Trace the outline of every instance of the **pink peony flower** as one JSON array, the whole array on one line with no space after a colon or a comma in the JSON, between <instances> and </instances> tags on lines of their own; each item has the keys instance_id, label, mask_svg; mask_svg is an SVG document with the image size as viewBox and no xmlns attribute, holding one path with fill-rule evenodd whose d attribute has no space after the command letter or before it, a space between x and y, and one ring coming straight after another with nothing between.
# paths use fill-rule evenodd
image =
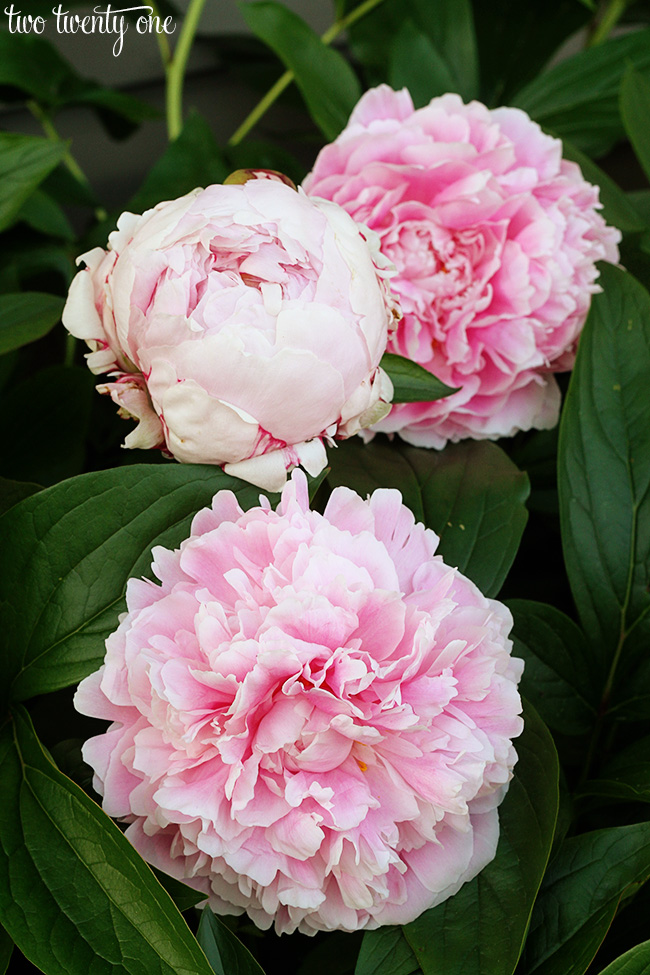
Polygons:
<instances>
[{"instance_id":1,"label":"pink peony flower","mask_svg":"<svg viewBox=\"0 0 650 975\"><path fill-rule=\"evenodd\" d=\"M275 922L277 932L360 929L407 922L453 894L494 857L498 835L498 810L517 757L510 740L522 731L517 685L524 662L510 656L511 613L499 602L485 598L471 581L436 555L437 535L416 523L396 490L377 490L367 502L343 486L333 492L323 515L309 509L305 475L296 471L275 513L266 502L244 513L231 492L223 491L194 518L191 534L178 551L154 548L154 570L162 584L131 579L127 592L128 612L108 641L104 666L81 683L74 702L81 712L113 722L106 732L88 741L83 750L107 813L130 823L125 834L148 861L203 892L217 914L247 914L263 929Z\"/></svg>"},{"instance_id":2,"label":"pink peony flower","mask_svg":"<svg viewBox=\"0 0 650 975\"><path fill-rule=\"evenodd\" d=\"M140 216L124 213L109 238L109 249L96 248L80 257L87 265L73 280L62 321L71 333L89 343L88 365L94 373L110 373L112 380L99 388L118 404L123 415L139 419L139 425L126 438L125 447L163 447L181 462L211 463L269 490L279 490L286 480L286 470L300 463L314 476L327 464L323 442L348 436L387 413L393 387L379 365L397 310L384 281L386 262L379 253L374 234L362 232L342 209L326 201L313 201L267 172L240 185L215 185L160 205Z\"/></svg>"},{"instance_id":3,"label":"pink peony flower","mask_svg":"<svg viewBox=\"0 0 650 975\"><path fill-rule=\"evenodd\" d=\"M373 429L399 433L409 443L437 448L466 437L495 438L532 428L551 428L557 421L561 396L552 372L570 369L598 274L596 260L618 260L619 231L607 226L599 214L598 189L585 181L577 164L563 160L561 142L544 134L524 112L510 108L488 109L477 101L466 105L453 93L435 99L416 112L407 91L395 92L384 85L364 94L339 138L321 151L303 187L308 193L335 201L380 235L382 252L398 267L392 283L405 315L388 348L416 361L452 387L462 387L452 396L435 402L399 405Z\"/></svg>"}]
</instances>

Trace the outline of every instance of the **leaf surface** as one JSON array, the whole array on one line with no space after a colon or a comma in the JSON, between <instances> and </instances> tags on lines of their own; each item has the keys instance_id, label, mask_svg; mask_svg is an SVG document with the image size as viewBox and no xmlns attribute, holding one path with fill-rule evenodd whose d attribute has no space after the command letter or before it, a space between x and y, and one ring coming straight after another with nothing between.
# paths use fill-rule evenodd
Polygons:
<instances>
[{"instance_id":1,"label":"leaf surface","mask_svg":"<svg viewBox=\"0 0 650 975\"><path fill-rule=\"evenodd\" d=\"M608 40L602 44L584 50L542 72L514 97L511 104L523 109L537 121L551 128L562 138L566 137L582 151L597 158L607 152L624 134L618 101L619 89L626 68L631 64L644 74L650 71L650 29L645 29Z\"/></svg>"},{"instance_id":2,"label":"leaf surface","mask_svg":"<svg viewBox=\"0 0 650 975\"><path fill-rule=\"evenodd\" d=\"M25 292L0 295L0 355L41 338L49 332L60 319L64 300L54 295L36 292Z\"/></svg>"},{"instance_id":3,"label":"leaf surface","mask_svg":"<svg viewBox=\"0 0 650 975\"><path fill-rule=\"evenodd\" d=\"M558 473L562 537L567 572L584 631L591 643L594 667L598 683L609 694L615 679L624 694L629 697L630 667L644 660L650 638L650 491L650 295L631 275L612 265L602 265L601 282L604 291L594 299L582 336L560 426ZM634 691L639 695L650 689L637 684Z\"/></svg>"},{"instance_id":4,"label":"leaf surface","mask_svg":"<svg viewBox=\"0 0 650 975\"><path fill-rule=\"evenodd\" d=\"M421 366L408 358L391 353L385 353L380 364L387 373L393 384L394 388L393 402L398 403L431 401L449 396L457 390L448 386Z\"/></svg>"},{"instance_id":5,"label":"leaf surface","mask_svg":"<svg viewBox=\"0 0 650 975\"><path fill-rule=\"evenodd\" d=\"M352 110L361 96L361 88L356 76L344 58L335 50L323 43L319 36L297 15L282 5L271 0L259 0L255 2L240 3L239 8L251 31L272 49L288 69L292 71L311 116L328 139L333 140L345 126Z\"/></svg>"},{"instance_id":6,"label":"leaf surface","mask_svg":"<svg viewBox=\"0 0 650 975\"><path fill-rule=\"evenodd\" d=\"M582 631L570 618L552 606L528 600L513 599L506 601L514 616L513 636L516 655L522 657L526 663L520 689L531 702L551 729L567 735L577 735L587 733L595 724L598 690L593 684L589 650Z\"/></svg>"},{"instance_id":7,"label":"leaf surface","mask_svg":"<svg viewBox=\"0 0 650 975\"><path fill-rule=\"evenodd\" d=\"M209 907L205 907L202 911L197 934L198 941L203 949L215 975L263 975L263 970L248 950L220 919L216 917Z\"/></svg>"},{"instance_id":8,"label":"leaf surface","mask_svg":"<svg viewBox=\"0 0 650 975\"><path fill-rule=\"evenodd\" d=\"M20 699L73 684L97 668L104 656L104 639L116 627L118 614L125 609L124 592L127 579L150 573L151 546L159 544L174 548L188 533L193 516L220 488L233 490L244 509L258 503L259 490L210 466L170 465L138 465L82 475L48 488L12 507L0 520L5 547L0 586L3 652L0 658L2 685Z\"/></svg>"},{"instance_id":9,"label":"leaf surface","mask_svg":"<svg viewBox=\"0 0 650 975\"><path fill-rule=\"evenodd\" d=\"M0 813L0 902L5 926L24 955L48 975L211 975L209 964L173 903L122 833L85 793L56 769L43 752L26 712L19 705L0 736L0 766L4 799Z\"/></svg>"},{"instance_id":10,"label":"leaf surface","mask_svg":"<svg viewBox=\"0 0 650 975\"><path fill-rule=\"evenodd\" d=\"M23 205L30 195L63 158L66 151L66 144L35 136L0 131L0 232L13 224Z\"/></svg>"},{"instance_id":11,"label":"leaf surface","mask_svg":"<svg viewBox=\"0 0 650 975\"><path fill-rule=\"evenodd\" d=\"M650 822L609 828L572 837L566 840L546 873L533 913L530 930L526 943L521 971L527 975L581 975L585 972L599 947L616 912L618 902L627 887L644 882L650 875Z\"/></svg>"}]
</instances>

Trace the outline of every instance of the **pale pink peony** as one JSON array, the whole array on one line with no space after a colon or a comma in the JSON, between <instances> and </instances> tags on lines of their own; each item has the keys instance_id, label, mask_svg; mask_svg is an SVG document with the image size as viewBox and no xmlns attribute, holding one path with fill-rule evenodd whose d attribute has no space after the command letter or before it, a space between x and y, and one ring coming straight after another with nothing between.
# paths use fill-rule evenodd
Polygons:
<instances>
[{"instance_id":1,"label":"pale pink peony","mask_svg":"<svg viewBox=\"0 0 650 975\"><path fill-rule=\"evenodd\" d=\"M548 136L521 110L504 107L491 111L477 101L465 105L457 94L444 95L416 112L407 91L396 92L384 85L365 93L338 139L323 149L303 186L309 194L333 200L380 235L382 251L398 268L391 285L399 297L404 317L388 348L414 360L460 392L436 402L399 405L374 429L396 432L415 445L438 447L466 437L495 438L531 428L550 428L557 422L561 394L552 372L570 369L598 275L596 260L618 260L619 231L607 226L599 214L598 189L585 181L577 164L562 159L562 142Z\"/></svg>"},{"instance_id":2,"label":"pale pink peony","mask_svg":"<svg viewBox=\"0 0 650 975\"><path fill-rule=\"evenodd\" d=\"M266 502L244 513L231 492L222 491L194 518L191 535L176 552L154 548L154 570L162 585L131 579L127 591L128 612L108 641L104 666L81 683L74 700L79 711L114 723L83 747L107 814L130 822L126 835L147 861L204 892L217 914L248 914L258 926L283 932L370 928L405 923L456 892L494 857L498 835L498 810L517 757L511 741L522 729L517 685L524 662L510 656L511 613L499 602L485 598L471 581L435 555L438 536L416 523L396 490L378 489L367 502L345 487L335 489L323 515L309 509L305 475L296 470L275 513Z\"/></svg>"},{"instance_id":3,"label":"pale pink peony","mask_svg":"<svg viewBox=\"0 0 650 975\"><path fill-rule=\"evenodd\" d=\"M109 239L109 249L96 248L80 257L87 266L74 278L63 316L65 327L93 349L87 360L93 373L110 373L112 381L100 386L120 407L121 413L140 422L126 438L125 447L162 447L180 461L215 464L268 490L279 490L286 481L286 471L300 462L314 476L327 464L323 442L348 436L387 413L393 387L379 365L397 310L385 280L387 262L380 256L374 233L363 234L344 210L329 202L312 200L266 172L240 185L214 185L160 205L140 216L124 212Z\"/></svg>"}]
</instances>

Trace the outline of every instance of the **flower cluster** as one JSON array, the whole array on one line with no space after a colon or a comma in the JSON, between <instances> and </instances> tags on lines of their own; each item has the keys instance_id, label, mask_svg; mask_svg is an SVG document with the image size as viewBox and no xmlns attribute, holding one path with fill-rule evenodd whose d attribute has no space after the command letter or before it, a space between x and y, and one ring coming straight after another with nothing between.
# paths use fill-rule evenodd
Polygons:
<instances>
[{"instance_id":1,"label":"flower cluster","mask_svg":"<svg viewBox=\"0 0 650 975\"><path fill-rule=\"evenodd\" d=\"M399 405L374 429L398 433L406 440L419 446L442 447L448 440L508 436L522 429L552 427L558 420L560 391L552 373L570 368L596 283L598 260L617 261L620 232L607 226L598 212L598 189L584 181L578 165L562 159L562 142L546 135L523 111L506 107L490 111L477 101L465 105L458 95L448 94L415 111L408 91L395 92L385 85L365 93L337 141L322 150L304 186L309 194L335 201L380 235L382 251L398 268L392 286L399 297L404 317L388 348L419 363L459 392L436 402Z\"/></svg>"},{"instance_id":2,"label":"flower cluster","mask_svg":"<svg viewBox=\"0 0 650 975\"><path fill-rule=\"evenodd\" d=\"M454 893L494 856L498 834L498 809L517 757L511 740L522 731L517 685L523 662L510 656L510 612L436 555L437 535L416 522L396 490L378 489L367 502L345 487L334 490L323 515L309 509L305 476L296 470L275 512L263 497L260 506L243 513L232 492L222 491L194 518L190 536L177 551L154 549L154 570L161 584L131 579L127 593L128 612L108 640L104 666L81 683L75 701L78 710L114 723L83 747L107 812L130 823L126 835L149 862L201 890L217 913L247 914L263 929L274 923L278 932L354 929L407 922Z\"/></svg>"},{"instance_id":3,"label":"flower cluster","mask_svg":"<svg viewBox=\"0 0 650 975\"><path fill-rule=\"evenodd\" d=\"M110 394L124 415L139 419L139 424L126 438L125 447L161 447L182 462L212 463L267 490L280 490L288 469L300 463L314 476L326 465L324 441L349 436L387 413L393 388L379 363L398 312L386 284L386 265L377 248L374 234L362 233L345 211L330 202L311 200L266 171L238 185L215 185L160 205L140 216L125 212L109 239L109 249L96 248L80 258L86 264L73 281L62 320L70 332L90 344L89 367L112 378L99 389Z\"/></svg>"}]
</instances>

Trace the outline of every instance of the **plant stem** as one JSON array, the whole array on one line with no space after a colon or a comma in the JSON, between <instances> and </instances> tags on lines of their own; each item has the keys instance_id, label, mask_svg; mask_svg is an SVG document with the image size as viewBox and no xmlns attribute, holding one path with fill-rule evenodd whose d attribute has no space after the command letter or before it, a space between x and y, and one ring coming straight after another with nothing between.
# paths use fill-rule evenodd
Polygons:
<instances>
[{"instance_id":1,"label":"plant stem","mask_svg":"<svg viewBox=\"0 0 650 975\"><path fill-rule=\"evenodd\" d=\"M228 141L228 145L235 146L239 144L248 133L294 79L294 73L288 69L269 90L253 109L238 128Z\"/></svg>"},{"instance_id":2,"label":"plant stem","mask_svg":"<svg viewBox=\"0 0 650 975\"><path fill-rule=\"evenodd\" d=\"M39 121L46 136L53 142L63 142L50 117L36 101L28 100L27 106L32 115ZM87 178L74 158L67 149L63 161L71 173L77 180L85 185L89 185Z\"/></svg>"},{"instance_id":3,"label":"plant stem","mask_svg":"<svg viewBox=\"0 0 650 975\"><path fill-rule=\"evenodd\" d=\"M77 339L69 332L66 337L66 342L64 364L67 367L71 367L74 363L75 354L77 345Z\"/></svg>"},{"instance_id":4,"label":"plant stem","mask_svg":"<svg viewBox=\"0 0 650 975\"><path fill-rule=\"evenodd\" d=\"M168 38L166 33L155 31L157 41L161 57L162 62L166 72L169 65L172 59L172 53ZM162 21L163 19L160 14L157 5L156 0L148 0L148 4L152 9L152 14L157 17Z\"/></svg>"},{"instance_id":5,"label":"plant stem","mask_svg":"<svg viewBox=\"0 0 650 975\"><path fill-rule=\"evenodd\" d=\"M166 72L167 77L166 108L169 141L175 140L181 132L183 123L182 104L183 87L185 70L190 51L206 0L190 0L190 2L173 55L167 63Z\"/></svg>"},{"instance_id":6,"label":"plant stem","mask_svg":"<svg viewBox=\"0 0 650 975\"><path fill-rule=\"evenodd\" d=\"M39 121L47 138L54 142L64 143L54 125L51 118L41 106L35 100L28 100L27 106L32 115ZM92 192L92 188L85 174L70 152L66 150L63 159L63 163L71 174L85 187ZM107 214L103 208L95 208L95 216L98 221L106 220Z\"/></svg>"},{"instance_id":7,"label":"plant stem","mask_svg":"<svg viewBox=\"0 0 650 975\"><path fill-rule=\"evenodd\" d=\"M362 3L348 14L335 22L321 37L322 41L327 45L337 36L351 26L357 21L365 16L384 1L382 0L365 0Z\"/></svg>"},{"instance_id":8,"label":"plant stem","mask_svg":"<svg viewBox=\"0 0 650 975\"><path fill-rule=\"evenodd\" d=\"M627 5L628 0L609 0L609 1L599 22L595 28L589 40L588 45L590 47L596 46L606 41L613 28L614 28L622 15Z\"/></svg>"},{"instance_id":9,"label":"plant stem","mask_svg":"<svg viewBox=\"0 0 650 975\"><path fill-rule=\"evenodd\" d=\"M237 146L294 79L294 71L287 70L257 104L227 142L229 146ZM321 37L322 42L328 45L341 33L376 7L380 5L385 0L366 0L345 16L337 20Z\"/></svg>"}]
</instances>

